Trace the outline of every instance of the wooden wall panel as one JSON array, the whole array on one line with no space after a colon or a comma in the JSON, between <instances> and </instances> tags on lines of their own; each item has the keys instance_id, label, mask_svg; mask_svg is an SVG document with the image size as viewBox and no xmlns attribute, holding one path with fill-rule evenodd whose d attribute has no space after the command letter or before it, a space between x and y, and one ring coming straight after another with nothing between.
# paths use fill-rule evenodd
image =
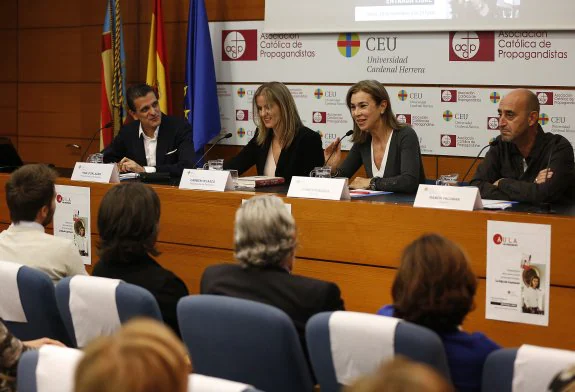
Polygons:
<instances>
[{"instance_id":1,"label":"wooden wall panel","mask_svg":"<svg viewBox=\"0 0 575 392\"><path fill-rule=\"evenodd\" d=\"M469 168L474 158L447 157L439 157L438 174L440 175L444 174L457 173L459 174L459 180L462 181L463 177ZM467 178L466 181L470 181L472 179L477 167L480 162L480 159L474 166Z\"/></svg>"},{"instance_id":2,"label":"wooden wall panel","mask_svg":"<svg viewBox=\"0 0 575 392\"><path fill-rule=\"evenodd\" d=\"M2 118L2 124L0 128L0 135L6 136L10 135L15 136L18 134L17 111L17 104L18 94L17 83L0 83L0 118Z\"/></svg>"},{"instance_id":3,"label":"wooden wall panel","mask_svg":"<svg viewBox=\"0 0 575 392\"><path fill-rule=\"evenodd\" d=\"M99 101L100 91L100 85L94 83L90 84L28 83L21 83L19 90L18 108L19 118L19 135L29 137L46 137L91 138L98 128L100 107Z\"/></svg>"},{"instance_id":4,"label":"wooden wall panel","mask_svg":"<svg viewBox=\"0 0 575 392\"><path fill-rule=\"evenodd\" d=\"M74 166L75 162L79 161L81 157L81 150L66 146L76 144L81 145L85 140L74 138L36 137L30 137L20 136L18 142L18 150L23 161L27 163L43 163L52 164L57 167L70 168Z\"/></svg>"},{"instance_id":5,"label":"wooden wall panel","mask_svg":"<svg viewBox=\"0 0 575 392\"><path fill-rule=\"evenodd\" d=\"M0 62L0 82L16 82L18 75L18 29L0 29L0 42L2 42L2 59Z\"/></svg>"},{"instance_id":6,"label":"wooden wall panel","mask_svg":"<svg viewBox=\"0 0 575 392\"><path fill-rule=\"evenodd\" d=\"M18 21L17 17L18 9L18 0L2 0L0 3L0 29L14 29L18 27Z\"/></svg>"}]
</instances>

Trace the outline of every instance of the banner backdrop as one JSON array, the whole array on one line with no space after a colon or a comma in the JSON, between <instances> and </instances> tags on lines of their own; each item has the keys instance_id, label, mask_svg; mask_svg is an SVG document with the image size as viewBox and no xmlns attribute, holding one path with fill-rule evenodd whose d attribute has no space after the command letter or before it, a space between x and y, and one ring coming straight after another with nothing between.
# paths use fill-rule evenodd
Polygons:
<instances>
[{"instance_id":1,"label":"banner backdrop","mask_svg":"<svg viewBox=\"0 0 575 392\"><path fill-rule=\"evenodd\" d=\"M458 88L399 86L388 86L392 109L400 121L410 124L418 134L422 153L427 155L474 156L493 138L499 135L497 110L499 101L510 89L476 88ZM353 128L353 122L345 101L348 85L289 85L304 124L308 127L319 132L323 140L324 147ZM245 145L254 135L256 128L253 119L252 101L254 93L259 85L245 84L219 84L218 95L222 128L221 135L231 131L234 136L219 143L233 145ZM575 146L575 90L542 90L533 90L538 96L541 106L540 123L545 131L562 134ZM347 137L342 143L342 148L348 151L351 147L351 143Z\"/></svg>"},{"instance_id":2,"label":"banner backdrop","mask_svg":"<svg viewBox=\"0 0 575 392\"><path fill-rule=\"evenodd\" d=\"M349 85L363 79L376 79L385 84L390 95L392 109L401 121L411 124L419 136L422 154L474 157L498 132L497 106L500 100L512 87L504 88L500 86L556 86L533 88L541 104L540 122L545 131L563 134L575 145L575 129L572 124L575 111L575 90L563 89L559 86L575 86L575 75L570 68L569 54L575 55L575 32L504 32L361 34L266 34L262 32L264 22L218 22L210 24L216 70L222 133L232 132L233 137L221 142L230 145L245 145L255 133L252 109L253 95L260 82L276 80L288 83L305 125L321 134L325 146L354 127L345 100ZM451 87L454 85L499 85L499 87ZM341 145L345 151L352 146L347 138Z\"/></svg>"}]
</instances>

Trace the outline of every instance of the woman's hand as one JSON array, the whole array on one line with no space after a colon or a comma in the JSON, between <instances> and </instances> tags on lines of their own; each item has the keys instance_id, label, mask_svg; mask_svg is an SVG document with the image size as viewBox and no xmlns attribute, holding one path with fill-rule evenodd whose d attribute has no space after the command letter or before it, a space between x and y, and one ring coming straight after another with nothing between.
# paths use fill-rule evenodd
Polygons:
<instances>
[{"instance_id":1,"label":"woman's hand","mask_svg":"<svg viewBox=\"0 0 575 392\"><path fill-rule=\"evenodd\" d=\"M341 146L340 139L339 137L324 149L324 162L325 162L324 166L329 166L335 169L338 168L341 160Z\"/></svg>"},{"instance_id":2,"label":"woman's hand","mask_svg":"<svg viewBox=\"0 0 575 392\"><path fill-rule=\"evenodd\" d=\"M356 177L349 186L352 189L368 189L370 186L370 180L372 180L368 178Z\"/></svg>"},{"instance_id":3,"label":"woman's hand","mask_svg":"<svg viewBox=\"0 0 575 392\"><path fill-rule=\"evenodd\" d=\"M62 347L66 347L63 343L59 342L59 341L48 338L44 338L22 342L26 347L34 349L38 349L44 345L48 344Z\"/></svg>"}]
</instances>

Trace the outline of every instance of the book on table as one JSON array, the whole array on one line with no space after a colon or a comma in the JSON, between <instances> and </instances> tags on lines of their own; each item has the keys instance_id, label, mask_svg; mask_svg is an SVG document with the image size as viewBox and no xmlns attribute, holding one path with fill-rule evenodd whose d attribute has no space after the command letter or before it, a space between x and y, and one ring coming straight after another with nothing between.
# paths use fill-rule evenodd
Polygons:
<instances>
[{"instance_id":1,"label":"book on table","mask_svg":"<svg viewBox=\"0 0 575 392\"><path fill-rule=\"evenodd\" d=\"M263 176L248 176L246 177L242 177L238 178L237 183L238 187L252 188L268 186L284 184L285 180L283 177Z\"/></svg>"}]
</instances>

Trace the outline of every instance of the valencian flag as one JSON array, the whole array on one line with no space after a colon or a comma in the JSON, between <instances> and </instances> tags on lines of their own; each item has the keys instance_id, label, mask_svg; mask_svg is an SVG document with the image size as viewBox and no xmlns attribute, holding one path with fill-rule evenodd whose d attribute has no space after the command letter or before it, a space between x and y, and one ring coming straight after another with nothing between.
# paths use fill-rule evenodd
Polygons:
<instances>
[{"instance_id":1,"label":"valencian flag","mask_svg":"<svg viewBox=\"0 0 575 392\"><path fill-rule=\"evenodd\" d=\"M204 0L190 0L187 39L184 108L185 115L193 129L193 139L196 151L200 150L213 138L219 134L221 128L218 99L212 48Z\"/></svg>"},{"instance_id":2,"label":"valencian flag","mask_svg":"<svg viewBox=\"0 0 575 392\"><path fill-rule=\"evenodd\" d=\"M100 145L101 149L109 145L113 138L127 118L127 106L125 94L126 89L125 82L125 56L119 0L108 0L105 20L103 28L102 39L102 55L101 76L101 126L113 121L113 128L103 129L101 133Z\"/></svg>"},{"instance_id":3,"label":"valencian flag","mask_svg":"<svg viewBox=\"0 0 575 392\"><path fill-rule=\"evenodd\" d=\"M172 114L171 93L167 55L163 25L163 18L162 13L161 0L154 0L154 8L152 16L148 59L146 83L154 88L158 91L160 108L163 113L168 114Z\"/></svg>"}]
</instances>

